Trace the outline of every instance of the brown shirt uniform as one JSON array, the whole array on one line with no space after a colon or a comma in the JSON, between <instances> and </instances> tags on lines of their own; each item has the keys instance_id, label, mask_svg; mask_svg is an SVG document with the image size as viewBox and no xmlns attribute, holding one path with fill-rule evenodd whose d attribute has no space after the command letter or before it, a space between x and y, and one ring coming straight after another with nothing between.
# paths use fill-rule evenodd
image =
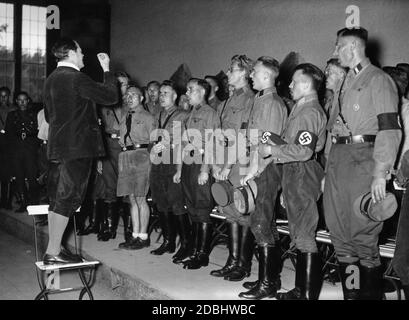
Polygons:
<instances>
[{"instance_id":1,"label":"brown shirt uniform","mask_svg":"<svg viewBox=\"0 0 409 320\"><path fill-rule=\"evenodd\" d=\"M220 121L215 110L206 104L205 104L194 107L193 108L185 124L183 134L185 138L182 144L185 147L190 142L193 146L195 151L205 155L200 172L209 172L209 164L213 162L213 148L205 148L206 143L213 140L215 130L220 127ZM206 130L211 130L211 132L206 132ZM199 132L201 136L197 136Z\"/></svg>"},{"instance_id":2,"label":"brown shirt uniform","mask_svg":"<svg viewBox=\"0 0 409 320\"><path fill-rule=\"evenodd\" d=\"M293 108L289 116L286 127L281 137L287 143L279 145L273 147L272 154L275 163L285 163L297 161L307 161L316 153L322 150L325 144L326 132L326 116L324 111L320 105L316 94L312 94L299 100Z\"/></svg>"},{"instance_id":3,"label":"brown shirt uniform","mask_svg":"<svg viewBox=\"0 0 409 320\"><path fill-rule=\"evenodd\" d=\"M120 138L119 142L122 147L126 146L130 146L138 144L150 144L150 134L155 127L155 121L154 117L150 113L145 110L141 108L137 107L136 110L129 110L127 114L123 117L122 117L119 128L120 134ZM127 132L126 119L129 113L132 118L130 131L129 136L125 137ZM115 125L114 128L118 128ZM126 137L126 141L124 140Z\"/></svg>"},{"instance_id":4,"label":"brown shirt uniform","mask_svg":"<svg viewBox=\"0 0 409 320\"><path fill-rule=\"evenodd\" d=\"M396 120L399 100L396 87L391 78L380 69L371 64L366 57L357 67L350 70L342 87L337 90L330 113L330 118L328 122L328 128L332 136L365 135L376 135L373 156L375 165L372 176L386 178L393 167L399 147L401 136L401 130L396 124Z\"/></svg>"},{"instance_id":5,"label":"brown shirt uniform","mask_svg":"<svg viewBox=\"0 0 409 320\"><path fill-rule=\"evenodd\" d=\"M251 146L254 146L258 144L264 132L268 131L280 136L284 129L287 118L287 111L283 100L279 97L276 88L272 87L258 92L254 100L254 105L249 116L248 131L247 135ZM258 130L258 134L253 135L250 130Z\"/></svg>"},{"instance_id":6,"label":"brown shirt uniform","mask_svg":"<svg viewBox=\"0 0 409 320\"><path fill-rule=\"evenodd\" d=\"M155 142L159 141L165 146L166 150L159 155L165 157L165 153L171 150L181 150L182 141L181 137L185 127L185 124L189 115L188 112L175 106L174 106L167 110L162 109L155 117L155 130L152 134L150 139Z\"/></svg>"},{"instance_id":7,"label":"brown shirt uniform","mask_svg":"<svg viewBox=\"0 0 409 320\"><path fill-rule=\"evenodd\" d=\"M217 113L220 119L221 125L222 130L230 129L234 129L236 133L241 129L246 129L242 127L247 125L249 115L253 104L254 98L254 94L248 85L244 87L234 91L232 96L218 106Z\"/></svg>"},{"instance_id":8,"label":"brown shirt uniform","mask_svg":"<svg viewBox=\"0 0 409 320\"><path fill-rule=\"evenodd\" d=\"M154 116L158 114L161 110L161 108L159 102L154 103L150 101L145 104L145 109Z\"/></svg>"},{"instance_id":9,"label":"brown shirt uniform","mask_svg":"<svg viewBox=\"0 0 409 320\"><path fill-rule=\"evenodd\" d=\"M225 141L220 140L216 143L224 143L227 147L228 140L237 141L239 131L247 129L250 112L254 102L254 93L249 86L245 86L245 87L235 90L232 96L227 100L219 105L217 112L221 123L221 129L223 130ZM234 163L237 158L236 152L232 156L230 148L229 150L225 150L225 154L223 160L225 167L229 163Z\"/></svg>"},{"instance_id":10,"label":"brown shirt uniform","mask_svg":"<svg viewBox=\"0 0 409 320\"><path fill-rule=\"evenodd\" d=\"M120 106L114 106L112 107L103 107L101 110L101 116L104 127L104 132L114 138L117 137L119 138L119 129L118 125L120 122L122 118L122 111Z\"/></svg>"},{"instance_id":11,"label":"brown shirt uniform","mask_svg":"<svg viewBox=\"0 0 409 320\"><path fill-rule=\"evenodd\" d=\"M208 100L208 105L212 107L213 109L217 111L219 104L221 104L221 102L216 95L214 97Z\"/></svg>"}]
</instances>

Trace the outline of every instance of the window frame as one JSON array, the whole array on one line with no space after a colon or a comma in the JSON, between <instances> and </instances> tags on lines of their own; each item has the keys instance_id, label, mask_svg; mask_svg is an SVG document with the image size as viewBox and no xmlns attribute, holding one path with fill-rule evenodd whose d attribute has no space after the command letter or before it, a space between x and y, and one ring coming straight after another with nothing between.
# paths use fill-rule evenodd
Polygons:
<instances>
[{"instance_id":1,"label":"window frame","mask_svg":"<svg viewBox=\"0 0 409 320\"><path fill-rule=\"evenodd\" d=\"M14 5L14 17L13 15L14 33L13 37L14 45L14 82L14 90L12 90L14 94L21 90L22 78L22 26L23 22L22 9L24 5L39 6L47 7L47 0L26 0L22 1L4 0L0 0L1 2ZM48 42L49 35L49 31L47 28L46 33L46 75L48 75L49 64L48 61L47 56L49 41ZM39 100L34 102L40 102Z\"/></svg>"}]
</instances>

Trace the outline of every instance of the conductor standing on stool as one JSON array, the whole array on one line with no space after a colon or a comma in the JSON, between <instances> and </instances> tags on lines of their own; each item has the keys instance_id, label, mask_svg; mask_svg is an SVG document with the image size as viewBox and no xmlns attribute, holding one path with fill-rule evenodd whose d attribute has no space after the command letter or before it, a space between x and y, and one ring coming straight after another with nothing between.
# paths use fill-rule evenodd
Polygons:
<instances>
[{"instance_id":1,"label":"conductor standing on stool","mask_svg":"<svg viewBox=\"0 0 409 320\"><path fill-rule=\"evenodd\" d=\"M83 200L91 170L93 158L104 155L104 148L96 114L96 103L103 105L111 105L117 103L118 98L115 76L109 72L109 56L101 52L97 56L104 73L105 84L95 82L85 74L81 73L80 69L84 67L82 50L76 41L66 38L62 38L53 46L52 51L58 62L57 67L46 80L44 90L46 120L49 124L49 140L47 154L48 158L51 163L47 187L50 199L49 212L49 242L44 259L44 264L64 263L74 263L81 262L81 258L66 251L61 251L61 240L69 219L79 207Z\"/></svg>"}]
</instances>

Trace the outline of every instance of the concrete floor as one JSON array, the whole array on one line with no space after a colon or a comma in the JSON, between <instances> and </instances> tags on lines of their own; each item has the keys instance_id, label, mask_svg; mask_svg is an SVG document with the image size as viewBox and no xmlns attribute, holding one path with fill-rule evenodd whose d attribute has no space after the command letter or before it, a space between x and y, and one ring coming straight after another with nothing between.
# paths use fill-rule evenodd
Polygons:
<instances>
[{"instance_id":1,"label":"concrete floor","mask_svg":"<svg viewBox=\"0 0 409 320\"><path fill-rule=\"evenodd\" d=\"M35 261L35 251L34 247L5 232L0 229L0 300L32 300L40 291L36 276L34 261ZM116 300L121 299L109 288L105 287L99 282L91 289L95 300ZM70 271L61 273L60 288L80 286L80 282L77 274ZM67 292L55 294L49 296L49 300L74 300L78 299L79 291L75 292ZM85 295L85 300L88 298Z\"/></svg>"},{"instance_id":2,"label":"concrete floor","mask_svg":"<svg viewBox=\"0 0 409 320\"><path fill-rule=\"evenodd\" d=\"M118 244L123 241L122 227L120 225L116 239L105 242L97 241L95 234L79 237L79 245L83 254L101 262L101 266L97 271L97 279L104 269L108 276L102 276L93 289L95 299L142 299L207 300L241 300L237 295L244 290L241 282L231 282L210 276L209 271L222 267L226 260L228 252L226 246L218 245L213 249L208 266L197 270L185 270L180 266L172 263L170 254L155 256L149 253L153 249L158 247L160 243L154 243L159 235L155 232L151 235L151 247L135 251L118 250ZM25 213L20 214L9 211L1 211L0 216L0 227L8 229L14 236L4 232L0 232L0 299L33 299L39 291L34 268L35 255L32 243L32 235L26 236L32 228L32 219ZM321 291L320 300L342 300L342 291L339 283L334 285L325 281ZM285 291L294 287L294 269L291 263L287 258L281 276L282 288ZM78 299L78 293L65 293L49 297L53 299ZM253 281L257 279L258 263L254 257L251 276L245 281ZM396 299L396 293L388 294L388 299ZM40 231L46 235L48 227L41 227ZM73 277L68 274L67 283L72 281ZM25 235L27 243L20 240ZM73 236L68 241L73 246Z\"/></svg>"}]
</instances>

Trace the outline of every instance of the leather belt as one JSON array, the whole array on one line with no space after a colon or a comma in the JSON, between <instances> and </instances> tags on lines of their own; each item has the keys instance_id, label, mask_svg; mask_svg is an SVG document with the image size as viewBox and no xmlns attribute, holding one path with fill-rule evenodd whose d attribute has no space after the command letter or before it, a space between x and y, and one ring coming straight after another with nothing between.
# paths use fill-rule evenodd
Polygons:
<instances>
[{"instance_id":1,"label":"leather belt","mask_svg":"<svg viewBox=\"0 0 409 320\"><path fill-rule=\"evenodd\" d=\"M120 136L118 134L114 133L110 134L112 133L105 133L106 136L113 139L120 139Z\"/></svg>"},{"instance_id":2,"label":"leather belt","mask_svg":"<svg viewBox=\"0 0 409 320\"><path fill-rule=\"evenodd\" d=\"M127 146L122 148L123 151L135 150L140 149L148 148L149 144L135 144L137 145Z\"/></svg>"},{"instance_id":3,"label":"leather belt","mask_svg":"<svg viewBox=\"0 0 409 320\"><path fill-rule=\"evenodd\" d=\"M335 144L355 144L368 142L372 143L375 142L376 136L377 135L357 135L353 136L332 136L332 143Z\"/></svg>"}]
</instances>

